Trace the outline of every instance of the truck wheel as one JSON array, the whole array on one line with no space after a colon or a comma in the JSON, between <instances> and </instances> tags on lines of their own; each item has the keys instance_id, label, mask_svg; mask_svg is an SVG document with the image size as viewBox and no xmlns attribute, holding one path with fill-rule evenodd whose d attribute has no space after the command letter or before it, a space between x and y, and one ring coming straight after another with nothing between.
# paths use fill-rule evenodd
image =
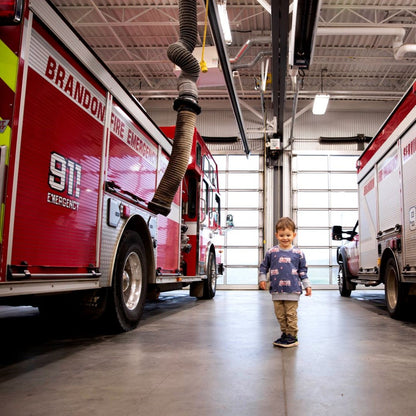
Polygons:
<instances>
[{"instance_id":1,"label":"truck wheel","mask_svg":"<svg viewBox=\"0 0 416 416\"><path fill-rule=\"evenodd\" d=\"M338 284L339 292L342 297L349 297L351 294L351 290L348 285L347 278L347 274L345 268L344 262L339 262L338 280Z\"/></svg>"},{"instance_id":2,"label":"truck wheel","mask_svg":"<svg viewBox=\"0 0 416 416\"><path fill-rule=\"evenodd\" d=\"M214 252L210 251L208 261L207 278L204 282L203 299L212 299L215 295L216 291L217 275L217 269L215 256Z\"/></svg>"},{"instance_id":3,"label":"truck wheel","mask_svg":"<svg viewBox=\"0 0 416 416\"><path fill-rule=\"evenodd\" d=\"M391 317L396 319L402 317L406 306L407 297L407 293L406 286L400 282L399 278L399 274L394 259L390 258L387 262L385 272L385 277L384 281L385 287L385 297L387 309Z\"/></svg>"},{"instance_id":4,"label":"truck wheel","mask_svg":"<svg viewBox=\"0 0 416 416\"><path fill-rule=\"evenodd\" d=\"M120 243L116 258L114 273L109 306L109 313L114 328L118 331L128 331L134 329L138 324L143 312L147 289L147 267L144 246L140 236L135 232L131 231L127 231L123 236Z\"/></svg>"}]
</instances>

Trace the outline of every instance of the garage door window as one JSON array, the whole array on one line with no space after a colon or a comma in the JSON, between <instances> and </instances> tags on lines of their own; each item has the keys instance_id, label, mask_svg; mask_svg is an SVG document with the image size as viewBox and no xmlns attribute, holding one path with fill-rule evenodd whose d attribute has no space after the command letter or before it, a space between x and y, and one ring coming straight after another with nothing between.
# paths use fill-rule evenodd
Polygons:
<instances>
[{"instance_id":1,"label":"garage door window","mask_svg":"<svg viewBox=\"0 0 416 416\"><path fill-rule=\"evenodd\" d=\"M328 154L322 155L294 154L292 161L293 216L297 224L298 230L297 244L305 253L309 269L308 274L312 283L316 285L336 285L338 268L336 261L336 248L341 242L333 242L331 238L331 225L341 225L352 228L357 220L358 216L358 203L356 165L357 155L350 155Z\"/></svg>"},{"instance_id":2,"label":"garage door window","mask_svg":"<svg viewBox=\"0 0 416 416\"><path fill-rule=\"evenodd\" d=\"M218 279L219 287L232 286L236 288L246 285L257 285L258 273L258 266L261 255L261 245L263 232L262 227L262 202L263 198L262 187L263 182L261 169L262 156L253 154L248 158L242 155L214 155L219 171L220 190L222 202L222 223L224 227L227 214L232 214L234 218L234 228L226 231L225 236L224 257L225 271L224 276Z\"/></svg>"}]
</instances>

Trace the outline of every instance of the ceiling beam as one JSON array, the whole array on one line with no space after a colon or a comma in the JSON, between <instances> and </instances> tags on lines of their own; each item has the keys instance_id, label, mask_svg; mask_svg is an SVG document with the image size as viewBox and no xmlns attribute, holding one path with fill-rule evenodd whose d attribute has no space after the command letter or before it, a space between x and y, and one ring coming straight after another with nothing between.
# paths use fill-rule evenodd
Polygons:
<instances>
[{"instance_id":1,"label":"ceiling beam","mask_svg":"<svg viewBox=\"0 0 416 416\"><path fill-rule=\"evenodd\" d=\"M272 0L271 4L272 16L272 76L273 106L273 113L277 120L276 127L276 132L279 137L283 136L284 103L286 84L286 72L287 62L289 26L288 22L289 10L289 0Z\"/></svg>"}]
</instances>

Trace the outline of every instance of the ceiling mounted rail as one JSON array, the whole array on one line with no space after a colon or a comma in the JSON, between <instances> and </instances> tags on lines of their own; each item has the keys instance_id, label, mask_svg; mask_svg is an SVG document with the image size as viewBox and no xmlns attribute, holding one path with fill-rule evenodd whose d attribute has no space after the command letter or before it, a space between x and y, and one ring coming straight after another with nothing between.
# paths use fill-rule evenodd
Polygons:
<instances>
[{"instance_id":1,"label":"ceiling mounted rail","mask_svg":"<svg viewBox=\"0 0 416 416\"><path fill-rule=\"evenodd\" d=\"M217 12L216 3L213 1L214 7L209 7L208 12L211 29L217 49L218 56L221 66L232 107L239 130L245 153L249 155L250 151L245 133L246 131L242 114L235 88L228 56L226 52L226 48L225 43L221 29L219 25L219 20Z\"/></svg>"}]
</instances>

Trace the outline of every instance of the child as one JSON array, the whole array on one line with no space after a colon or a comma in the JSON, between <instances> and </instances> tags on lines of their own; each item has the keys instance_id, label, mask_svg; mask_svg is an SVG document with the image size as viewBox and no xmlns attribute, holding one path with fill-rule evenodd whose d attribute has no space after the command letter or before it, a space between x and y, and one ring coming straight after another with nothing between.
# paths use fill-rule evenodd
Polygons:
<instances>
[{"instance_id":1,"label":"child","mask_svg":"<svg viewBox=\"0 0 416 416\"><path fill-rule=\"evenodd\" d=\"M262 291L266 289L266 274L270 270L270 291L274 305L275 314L279 322L282 333L281 337L272 343L276 346L285 348L297 346L298 344L297 334L298 330L297 321L297 310L299 298L302 291L302 285L306 292L306 296L311 296L312 290L307 275L307 267L305 257L302 251L297 248L293 247L292 243L296 235L294 222L289 217L283 217L276 223L276 237L279 244L268 250L262 263L259 268L259 287Z\"/></svg>"}]
</instances>

